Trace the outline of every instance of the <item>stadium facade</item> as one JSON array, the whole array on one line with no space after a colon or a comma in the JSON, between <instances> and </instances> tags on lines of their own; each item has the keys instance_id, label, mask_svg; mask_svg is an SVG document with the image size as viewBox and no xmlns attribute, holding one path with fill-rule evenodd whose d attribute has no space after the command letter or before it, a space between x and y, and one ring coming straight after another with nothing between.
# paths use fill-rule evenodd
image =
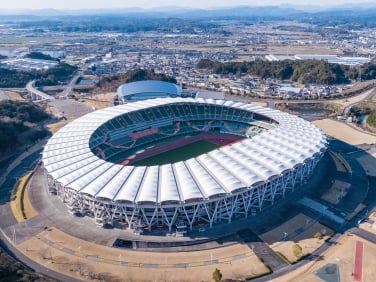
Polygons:
<instances>
[{"instance_id":1,"label":"stadium facade","mask_svg":"<svg viewBox=\"0 0 376 282\"><path fill-rule=\"evenodd\" d=\"M47 143L43 152L43 162L50 192L56 194L73 212L77 211L93 217L98 225L118 223L137 230L160 228L172 231L192 228L197 225L206 224L212 225L217 222L231 222L234 218L247 216L255 213L303 184L308 180L325 151L327 143L326 136L319 128L300 118L277 110L232 101L183 98L161 98L132 103L96 111L75 120L58 131ZM201 132L212 132L219 135L222 133L243 136L242 140L188 160L157 166L139 166L125 165L122 160L131 157L138 150L142 150L164 140L197 134Z\"/></svg>"},{"instance_id":2,"label":"stadium facade","mask_svg":"<svg viewBox=\"0 0 376 282\"><path fill-rule=\"evenodd\" d=\"M175 84L167 82L162 81L150 80L146 80L142 81L138 81L124 84L118 87L117 92L118 99L123 103L131 102L149 99L171 97L181 97L182 90Z\"/></svg>"}]
</instances>

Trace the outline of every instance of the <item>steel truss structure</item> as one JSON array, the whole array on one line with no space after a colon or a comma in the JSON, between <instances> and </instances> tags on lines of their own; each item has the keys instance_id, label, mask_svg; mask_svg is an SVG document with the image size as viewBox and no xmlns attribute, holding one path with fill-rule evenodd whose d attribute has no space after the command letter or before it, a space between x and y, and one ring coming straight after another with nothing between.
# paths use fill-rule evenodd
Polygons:
<instances>
[{"instance_id":1,"label":"steel truss structure","mask_svg":"<svg viewBox=\"0 0 376 282\"><path fill-rule=\"evenodd\" d=\"M207 224L211 226L218 222L231 222L234 218L252 216L266 205L272 204L307 181L326 150L326 137L319 129L308 122L294 116L274 110L230 101L218 101L198 99L166 98L124 105L95 112L76 120L62 129L50 139L43 153L43 161L45 168L50 192L55 194L74 211L78 211L92 216L98 225L119 223L135 230L161 228L170 231L174 230L191 229L196 225ZM105 161L95 150L100 142L109 142L107 135L115 136L120 131L127 132L113 142L120 140L124 143L135 141L123 137L130 135L123 127L113 128L114 121L119 117L142 110L160 109L164 107L174 108L175 104L178 107L185 106L225 108L226 112L232 108L252 113L246 122L251 126L257 125L263 127L264 131L255 136L186 161L159 166L141 167L126 166ZM175 121L188 120L176 113L170 116ZM203 120L213 119L213 115L208 114ZM221 120L234 121L221 115ZM148 123L158 122L158 116ZM172 123L171 132L175 131L175 123ZM262 122L258 121L255 114L261 118Z\"/></svg>"}]
</instances>

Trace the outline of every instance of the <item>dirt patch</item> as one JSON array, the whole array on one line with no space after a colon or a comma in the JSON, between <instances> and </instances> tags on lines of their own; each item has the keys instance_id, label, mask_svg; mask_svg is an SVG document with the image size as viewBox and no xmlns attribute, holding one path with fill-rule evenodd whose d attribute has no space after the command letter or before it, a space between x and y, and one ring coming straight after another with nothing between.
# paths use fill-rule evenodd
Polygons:
<instances>
[{"instance_id":1,"label":"dirt patch","mask_svg":"<svg viewBox=\"0 0 376 282\"><path fill-rule=\"evenodd\" d=\"M113 92L109 92L111 93L105 93L89 95L85 96L84 101L85 105L86 105L90 107L94 110L96 110L113 106L113 101L117 93Z\"/></svg>"},{"instance_id":2,"label":"dirt patch","mask_svg":"<svg viewBox=\"0 0 376 282\"><path fill-rule=\"evenodd\" d=\"M53 134L57 132L58 130L70 122L71 121L65 120L62 120L58 121L58 122L46 125L46 126L51 133Z\"/></svg>"},{"instance_id":3,"label":"dirt patch","mask_svg":"<svg viewBox=\"0 0 376 282\"><path fill-rule=\"evenodd\" d=\"M21 94L24 94L24 91L4 91L5 95L6 95L12 100L27 100L23 98Z\"/></svg>"},{"instance_id":4,"label":"dirt patch","mask_svg":"<svg viewBox=\"0 0 376 282\"><path fill-rule=\"evenodd\" d=\"M331 136L347 143L351 145L370 144L376 144L376 136L371 135L364 133L352 128L346 124L342 122L337 121L328 119L320 120L312 122L317 126L322 129L325 133Z\"/></svg>"}]
</instances>

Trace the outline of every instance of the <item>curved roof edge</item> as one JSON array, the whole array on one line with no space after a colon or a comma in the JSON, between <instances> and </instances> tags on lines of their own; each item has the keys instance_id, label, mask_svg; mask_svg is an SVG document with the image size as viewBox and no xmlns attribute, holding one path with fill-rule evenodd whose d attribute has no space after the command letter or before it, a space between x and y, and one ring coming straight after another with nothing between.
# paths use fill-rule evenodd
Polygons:
<instances>
[{"instance_id":1,"label":"curved roof edge","mask_svg":"<svg viewBox=\"0 0 376 282\"><path fill-rule=\"evenodd\" d=\"M182 91L179 86L173 83L163 81L153 80L145 80L141 81L137 81L129 83L124 84L118 87L117 92L117 96L125 98L131 96L137 95L142 96L142 94L158 93L159 95L163 94L167 97L180 97Z\"/></svg>"}]
</instances>

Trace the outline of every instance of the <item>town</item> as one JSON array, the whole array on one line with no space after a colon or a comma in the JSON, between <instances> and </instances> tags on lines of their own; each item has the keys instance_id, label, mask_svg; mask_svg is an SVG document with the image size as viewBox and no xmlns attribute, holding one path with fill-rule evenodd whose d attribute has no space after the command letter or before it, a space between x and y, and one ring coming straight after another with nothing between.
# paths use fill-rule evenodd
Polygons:
<instances>
[{"instance_id":1,"label":"town","mask_svg":"<svg viewBox=\"0 0 376 282\"><path fill-rule=\"evenodd\" d=\"M40 52L77 67L81 74L94 77L96 82L100 77L129 72L134 69L152 69L157 73L162 73L176 78L178 83L184 87L211 90L241 96L249 96L316 99L326 98L340 94L352 86L347 80L340 84L311 82L307 83L293 83L274 78L260 78L244 73L217 74L207 70L201 70L196 67L200 60L205 59L220 62L290 61L313 59L355 68L370 63L376 52L376 28L365 27L349 31L347 26L320 26L315 24L300 22L282 22L278 21L258 22L243 20L214 20L198 19L194 25L188 29L186 20L179 21L172 27L163 28L164 20L160 20L156 26L149 31L144 30L127 33L110 31L88 32L69 30L69 26L61 31L56 31L56 26L30 22L27 27L14 27L22 24L16 22L11 24L5 23L0 26L0 55L4 56L0 63L1 67L21 70L32 69L36 70L54 67L56 63L49 61L26 59L22 57L31 52ZM362 81L362 72L355 78Z\"/></svg>"}]
</instances>

